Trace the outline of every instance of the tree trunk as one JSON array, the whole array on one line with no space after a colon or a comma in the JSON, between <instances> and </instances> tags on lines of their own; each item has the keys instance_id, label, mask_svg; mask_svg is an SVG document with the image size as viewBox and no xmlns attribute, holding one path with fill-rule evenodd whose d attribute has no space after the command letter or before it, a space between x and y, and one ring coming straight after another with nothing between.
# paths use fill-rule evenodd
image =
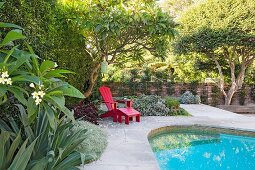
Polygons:
<instances>
[{"instance_id":1,"label":"tree trunk","mask_svg":"<svg viewBox=\"0 0 255 170\"><path fill-rule=\"evenodd\" d=\"M242 63L240 71L236 79L235 80L234 70L235 69L231 68L231 71L233 75L232 76L232 84L227 94L227 96L225 96L225 105L230 105L234 94L239 90L237 89L241 89L242 85L243 85L245 73L247 66L246 67L245 63ZM235 67L235 65L233 64L231 65L229 66L231 67Z\"/></svg>"},{"instance_id":2,"label":"tree trunk","mask_svg":"<svg viewBox=\"0 0 255 170\"><path fill-rule=\"evenodd\" d=\"M94 67L92 68L91 73L89 79L89 85L85 92L84 91L84 95L86 98L89 97L92 93L93 89L96 83L98 76L100 67L100 63L99 63Z\"/></svg>"},{"instance_id":3,"label":"tree trunk","mask_svg":"<svg viewBox=\"0 0 255 170\"><path fill-rule=\"evenodd\" d=\"M232 84L227 94L227 96L225 96L225 105L230 105L232 100L233 96L237 90L237 87L235 83L232 83Z\"/></svg>"}]
</instances>

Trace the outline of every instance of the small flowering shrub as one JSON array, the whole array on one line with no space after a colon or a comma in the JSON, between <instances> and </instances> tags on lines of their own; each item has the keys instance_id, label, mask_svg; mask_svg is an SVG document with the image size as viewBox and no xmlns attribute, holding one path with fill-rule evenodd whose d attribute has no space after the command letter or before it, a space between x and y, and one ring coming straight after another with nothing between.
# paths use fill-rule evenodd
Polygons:
<instances>
[{"instance_id":1,"label":"small flowering shrub","mask_svg":"<svg viewBox=\"0 0 255 170\"><path fill-rule=\"evenodd\" d=\"M154 95L141 95L134 100L133 107L139 111L140 113L141 111L141 115L146 116L162 116L169 115L170 108L166 107L164 99L163 100L160 96Z\"/></svg>"},{"instance_id":2,"label":"small flowering shrub","mask_svg":"<svg viewBox=\"0 0 255 170\"><path fill-rule=\"evenodd\" d=\"M200 96L196 95L193 95L190 91L186 91L180 98L180 102L183 104L200 104L201 102Z\"/></svg>"}]
</instances>

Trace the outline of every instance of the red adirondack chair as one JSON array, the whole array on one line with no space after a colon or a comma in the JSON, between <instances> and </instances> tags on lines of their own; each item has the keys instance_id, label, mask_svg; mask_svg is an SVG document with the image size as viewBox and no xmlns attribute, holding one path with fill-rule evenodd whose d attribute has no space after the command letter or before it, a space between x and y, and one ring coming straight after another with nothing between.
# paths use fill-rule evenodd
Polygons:
<instances>
[{"instance_id":1,"label":"red adirondack chair","mask_svg":"<svg viewBox=\"0 0 255 170\"><path fill-rule=\"evenodd\" d=\"M136 118L136 122L140 122L140 112L132 108L132 101L130 100L124 100L114 101L111 93L110 88L106 87L107 86L103 86L99 88L99 90L104 101L103 101L106 105L108 110L107 112L101 115L101 118L109 117L113 117L113 121L116 122L122 123L122 116L126 117L125 118L125 124L129 124L129 120L133 120L134 115ZM126 108L117 108L118 101L120 103L126 103Z\"/></svg>"}]
</instances>

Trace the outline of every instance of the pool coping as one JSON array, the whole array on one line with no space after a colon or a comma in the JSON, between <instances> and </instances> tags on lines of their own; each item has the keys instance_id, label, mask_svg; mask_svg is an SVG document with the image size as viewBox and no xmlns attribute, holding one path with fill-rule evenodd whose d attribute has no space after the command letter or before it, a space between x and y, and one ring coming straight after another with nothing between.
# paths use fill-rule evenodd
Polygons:
<instances>
[{"instance_id":1,"label":"pool coping","mask_svg":"<svg viewBox=\"0 0 255 170\"><path fill-rule=\"evenodd\" d=\"M234 126L233 128L221 126L209 126L198 124L195 124L191 125L177 125L166 126L160 127L156 129L153 129L149 132L147 136L148 140L158 135L164 134L165 133L178 132L177 129L181 132L184 130L192 132L194 131L196 132L203 131L201 132L210 131L207 133L211 133L211 131L213 131L212 133L223 133L240 136L255 137L255 130L248 129L235 128ZM190 128L192 129L187 129Z\"/></svg>"}]
</instances>

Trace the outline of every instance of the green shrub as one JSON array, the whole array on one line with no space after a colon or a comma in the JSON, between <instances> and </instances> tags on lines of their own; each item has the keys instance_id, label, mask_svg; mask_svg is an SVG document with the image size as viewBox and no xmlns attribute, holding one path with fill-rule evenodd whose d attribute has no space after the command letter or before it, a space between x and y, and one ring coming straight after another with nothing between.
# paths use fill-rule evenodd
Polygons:
<instances>
[{"instance_id":1,"label":"green shrub","mask_svg":"<svg viewBox=\"0 0 255 170\"><path fill-rule=\"evenodd\" d=\"M103 129L98 126L86 121L77 121L77 122L74 126L73 130L74 132L79 131L83 129L88 129L88 131L86 133L86 137L84 141L80 144L77 146L76 150L79 152L84 153L87 158L86 158L88 161L89 162L99 159L101 155L105 149L107 145L107 137L106 133ZM89 156L88 154L89 152Z\"/></svg>"},{"instance_id":2,"label":"green shrub","mask_svg":"<svg viewBox=\"0 0 255 170\"><path fill-rule=\"evenodd\" d=\"M23 34L27 36L26 42L32 46L35 53L43 59L48 60L52 60L58 63L59 67L70 70L77 74L72 74L66 75L66 81L74 86L81 91L84 91L86 81L90 75L90 71L94 66L92 60L86 51L86 43L83 36L77 31L75 27L70 26L69 20L67 19L69 17L69 12L62 9L59 5L56 0L39 1L37 0L24 0L20 1L14 0L4 0L3 8L0 11L1 22L15 23L23 28ZM80 100L73 98L68 98L67 105L70 106ZM92 98L94 99L99 96L96 86ZM26 45L22 42L19 43L23 47ZM100 83L100 77L99 79L97 83Z\"/></svg>"},{"instance_id":3,"label":"green shrub","mask_svg":"<svg viewBox=\"0 0 255 170\"><path fill-rule=\"evenodd\" d=\"M189 116L190 115L185 109L181 108L178 109L180 110L169 112L170 117L171 116L176 116L180 115L185 116Z\"/></svg>"},{"instance_id":4,"label":"green shrub","mask_svg":"<svg viewBox=\"0 0 255 170\"><path fill-rule=\"evenodd\" d=\"M189 91L187 91L181 96L180 101L182 104L200 104L201 102L200 96L196 95L194 95Z\"/></svg>"},{"instance_id":5,"label":"green shrub","mask_svg":"<svg viewBox=\"0 0 255 170\"><path fill-rule=\"evenodd\" d=\"M177 108L179 108L180 104L179 100L175 98L171 97L167 97L165 100L165 102L166 106L170 109L174 107Z\"/></svg>"},{"instance_id":6,"label":"green shrub","mask_svg":"<svg viewBox=\"0 0 255 170\"><path fill-rule=\"evenodd\" d=\"M142 95L140 96L134 100L133 107L138 110L141 114L143 116L164 116L169 115L170 108L166 107L165 102L160 96L154 95Z\"/></svg>"}]
</instances>

